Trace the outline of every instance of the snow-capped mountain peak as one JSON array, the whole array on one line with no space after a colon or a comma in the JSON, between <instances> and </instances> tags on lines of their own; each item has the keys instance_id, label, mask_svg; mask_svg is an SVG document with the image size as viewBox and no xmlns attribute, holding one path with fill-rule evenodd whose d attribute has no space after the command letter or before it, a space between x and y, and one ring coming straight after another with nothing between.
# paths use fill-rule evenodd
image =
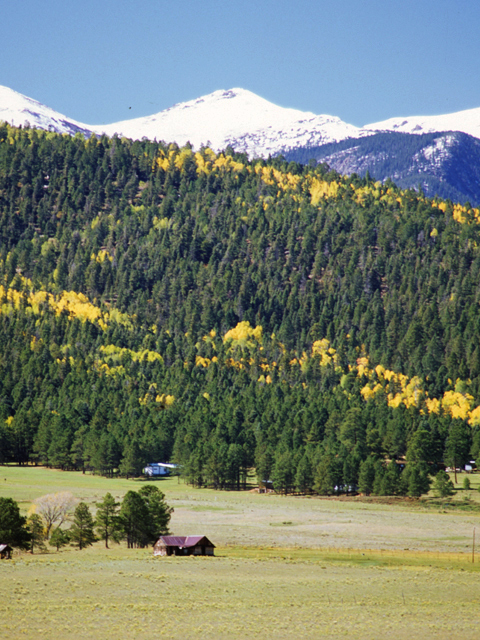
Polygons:
<instances>
[{"instance_id":1,"label":"snow-capped mountain peak","mask_svg":"<svg viewBox=\"0 0 480 640\"><path fill-rule=\"evenodd\" d=\"M91 127L96 131L112 135L116 133L136 139L145 137L169 142L173 140L182 145L189 141L195 148L208 143L218 151L230 144L238 151L243 151L255 156L267 156L305 145L317 145L359 135L359 130L335 117L315 114L278 106L245 89L235 88L228 90L220 90L192 101L183 102L151 116L118 122L110 125Z\"/></svg>"}]
</instances>

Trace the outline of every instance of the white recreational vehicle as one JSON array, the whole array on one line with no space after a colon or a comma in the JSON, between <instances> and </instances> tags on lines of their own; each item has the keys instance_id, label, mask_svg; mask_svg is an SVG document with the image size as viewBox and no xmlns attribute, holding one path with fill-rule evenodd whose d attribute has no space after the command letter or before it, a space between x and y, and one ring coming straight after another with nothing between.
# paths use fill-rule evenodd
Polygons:
<instances>
[{"instance_id":1,"label":"white recreational vehicle","mask_svg":"<svg viewBox=\"0 0 480 640\"><path fill-rule=\"evenodd\" d=\"M143 470L144 474L151 477L154 476L167 476L171 474L175 469L179 466L175 464L165 463L149 463Z\"/></svg>"}]
</instances>

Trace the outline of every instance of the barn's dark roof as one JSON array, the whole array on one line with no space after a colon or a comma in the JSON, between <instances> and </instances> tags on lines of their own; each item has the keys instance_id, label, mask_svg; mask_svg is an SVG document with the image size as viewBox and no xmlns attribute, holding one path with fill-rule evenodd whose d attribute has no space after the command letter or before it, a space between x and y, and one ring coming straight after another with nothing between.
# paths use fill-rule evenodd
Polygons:
<instances>
[{"instance_id":1,"label":"barn's dark roof","mask_svg":"<svg viewBox=\"0 0 480 640\"><path fill-rule=\"evenodd\" d=\"M173 546L185 548L186 547L193 547L204 541L210 546L215 547L205 536L161 536L159 541L161 541L167 546Z\"/></svg>"}]
</instances>

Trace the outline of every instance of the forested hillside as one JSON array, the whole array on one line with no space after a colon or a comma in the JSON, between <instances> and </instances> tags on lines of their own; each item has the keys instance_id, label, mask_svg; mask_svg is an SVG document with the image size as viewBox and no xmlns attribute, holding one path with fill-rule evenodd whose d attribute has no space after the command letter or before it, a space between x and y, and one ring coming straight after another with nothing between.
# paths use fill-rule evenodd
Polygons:
<instances>
[{"instance_id":1,"label":"forested hillside","mask_svg":"<svg viewBox=\"0 0 480 640\"><path fill-rule=\"evenodd\" d=\"M277 489L333 493L335 487L359 484L364 492L422 494L440 462L459 465L478 455L480 444L480 283L479 211L357 177L343 177L324 166L304 166L281 159L251 161L231 150L218 154L205 147L196 153L187 147L107 137L89 139L0 125L0 461L36 462L61 468L94 469L101 473L136 474L148 460L177 461L188 481L220 487L241 485L249 468L256 468L259 479L273 478ZM395 461L407 457L403 474Z\"/></svg>"},{"instance_id":2,"label":"forested hillside","mask_svg":"<svg viewBox=\"0 0 480 640\"><path fill-rule=\"evenodd\" d=\"M405 133L389 131L355 139L350 138L339 142L315 147L306 147L290 151L286 155L287 159L305 163L312 159L323 162L343 174L350 174L354 172L362 176L368 174L383 182L389 177L400 187L418 189L419 184L426 195L448 198L454 201L476 205L480 202L480 139L458 131L449 131L421 134Z\"/></svg>"}]
</instances>

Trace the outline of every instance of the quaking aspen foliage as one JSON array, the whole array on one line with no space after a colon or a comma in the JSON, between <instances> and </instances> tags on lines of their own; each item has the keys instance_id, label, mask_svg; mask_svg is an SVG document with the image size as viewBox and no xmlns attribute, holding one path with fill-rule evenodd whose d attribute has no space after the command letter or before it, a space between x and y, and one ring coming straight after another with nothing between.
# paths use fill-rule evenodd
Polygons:
<instances>
[{"instance_id":1,"label":"quaking aspen foliage","mask_svg":"<svg viewBox=\"0 0 480 640\"><path fill-rule=\"evenodd\" d=\"M480 215L477 209L354 175L342 176L323 165L303 165L282 159L253 160L228 148L223 152L119 138L70 136L0 125L0 462L34 462L62 469L91 469L106 475L138 473L153 460L177 462L187 482L219 488L245 485L247 473L255 469L259 480L274 479L276 490L327 493L363 488L365 492L420 495L447 458L459 465L480 455Z\"/></svg>"}]
</instances>

